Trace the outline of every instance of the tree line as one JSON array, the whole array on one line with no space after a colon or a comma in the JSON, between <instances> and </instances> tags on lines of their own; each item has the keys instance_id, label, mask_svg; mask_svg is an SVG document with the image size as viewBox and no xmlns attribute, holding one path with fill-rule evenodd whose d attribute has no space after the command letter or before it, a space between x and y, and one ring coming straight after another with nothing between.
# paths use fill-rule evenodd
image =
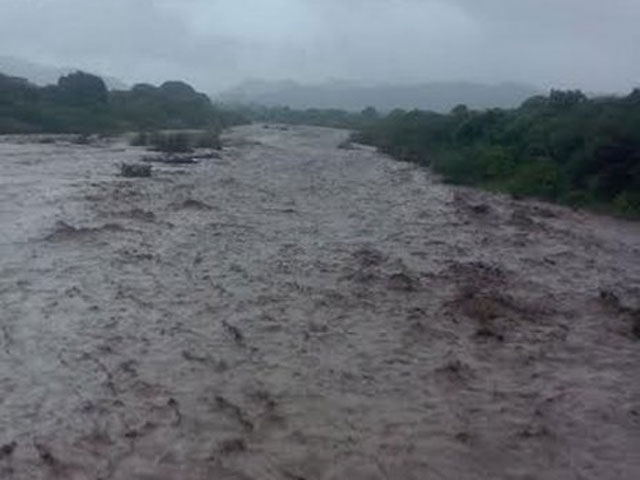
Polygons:
<instances>
[{"instance_id":1,"label":"tree line","mask_svg":"<svg viewBox=\"0 0 640 480\"><path fill-rule=\"evenodd\" d=\"M518 108L510 110L494 109L483 111L472 111L462 105L445 114L416 111L395 111L363 126L356 135L357 140L373 145L397 158L428 165L448 182L480 186L517 195L536 197L552 201L633 216L640 216L640 90L636 89L629 96L588 99L582 92L553 90L548 96L536 96L526 101Z\"/></svg>"},{"instance_id":2,"label":"tree line","mask_svg":"<svg viewBox=\"0 0 640 480\"><path fill-rule=\"evenodd\" d=\"M139 84L127 91L109 91L101 78L84 72L76 72L60 78L57 84L41 87L31 84L27 80L0 74L0 133L102 133L139 130L202 128L220 128L246 122L239 114L214 106L206 95L197 92L187 83L176 81L166 82L157 87L149 84Z\"/></svg>"},{"instance_id":3,"label":"tree line","mask_svg":"<svg viewBox=\"0 0 640 480\"><path fill-rule=\"evenodd\" d=\"M398 109L382 115L371 107L359 113L313 109L297 111L286 108L253 107L243 112L254 120L348 128L355 132L352 137L354 141L375 146L380 150L398 159L429 166L447 182L476 186L520 196L530 196L561 203L635 217L640 216L640 88L626 96L589 99L579 90L552 90L548 96L534 96L515 109L472 110L461 104L446 114L418 110L408 111Z\"/></svg>"},{"instance_id":4,"label":"tree line","mask_svg":"<svg viewBox=\"0 0 640 480\"><path fill-rule=\"evenodd\" d=\"M371 107L357 113L334 109L295 110L285 107L237 106L227 109L212 104L209 98L182 82L166 82L159 86L139 84L127 91L109 91L100 77L80 72L61 77L56 85L38 87L22 79L0 74L0 133L83 133L133 131L151 132L162 129L204 129L214 131L251 121L312 125L351 129L355 141L371 145L396 158L429 166L448 182L478 186L519 196L531 196L574 206L582 206L632 216L640 216L640 88L623 97L588 98L579 90L552 90L548 96L534 96L515 109L472 110L461 104L446 114L417 110L394 110L383 115Z\"/></svg>"}]
</instances>

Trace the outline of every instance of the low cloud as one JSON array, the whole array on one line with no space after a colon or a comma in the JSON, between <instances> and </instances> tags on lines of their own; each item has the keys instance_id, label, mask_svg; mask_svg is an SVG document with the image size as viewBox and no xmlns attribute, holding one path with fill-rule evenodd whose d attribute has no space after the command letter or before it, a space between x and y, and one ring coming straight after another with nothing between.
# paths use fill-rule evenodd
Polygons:
<instances>
[{"instance_id":1,"label":"low cloud","mask_svg":"<svg viewBox=\"0 0 640 480\"><path fill-rule=\"evenodd\" d=\"M633 0L500 0L323 0L134 0L0 0L0 53L63 66L76 66L109 74L129 82L184 78L204 90L214 91L250 78L291 79L307 82L321 82L335 77L372 83L444 80L468 80L494 83L513 80L542 86L578 87L591 91L625 91L636 85L640 76L640 2Z\"/></svg>"}]
</instances>

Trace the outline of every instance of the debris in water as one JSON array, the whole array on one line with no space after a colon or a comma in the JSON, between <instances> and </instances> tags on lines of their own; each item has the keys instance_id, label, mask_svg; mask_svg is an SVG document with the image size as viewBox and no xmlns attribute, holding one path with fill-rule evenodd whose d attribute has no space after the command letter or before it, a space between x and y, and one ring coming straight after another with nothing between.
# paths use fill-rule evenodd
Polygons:
<instances>
[{"instance_id":1,"label":"debris in water","mask_svg":"<svg viewBox=\"0 0 640 480\"><path fill-rule=\"evenodd\" d=\"M491 211L491 209L488 204L481 203L479 204L472 204L469 206L471 211L476 214L482 215L487 214Z\"/></svg>"},{"instance_id":2,"label":"debris in water","mask_svg":"<svg viewBox=\"0 0 640 480\"><path fill-rule=\"evenodd\" d=\"M180 425L182 421L182 416L179 405L178 401L173 398L170 398L167 403L167 404L174 412L176 416L176 420L175 420L173 425L176 426Z\"/></svg>"},{"instance_id":3,"label":"debris in water","mask_svg":"<svg viewBox=\"0 0 640 480\"><path fill-rule=\"evenodd\" d=\"M158 163L172 165L188 165L197 163L193 155L159 155L157 156L151 156L143 157L142 160L143 162L154 163Z\"/></svg>"},{"instance_id":4,"label":"debris in water","mask_svg":"<svg viewBox=\"0 0 640 480\"><path fill-rule=\"evenodd\" d=\"M633 327L632 331L635 337L640 340L640 310L639 310L635 312L633 320Z\"/></svg>"},{"instance_id":5,"label":"debris in water","mask_svg":"<svg viewBox=\"0 0 640 480\"><path fill-rule=\"evenodd\" d=\"M391 290L408 292L412 292L418 290L419 282L405 273L397 273L390 276L388 280L388 286Z\"/></svg>"},{"instance_id":6,"label":"debris in water","mask_svg":"<svg viewBox=\"0 0 640 480\"><path fill-rule=\"evenodd\" d=\"M13 442L6 444L2 445L0 448L0 459L2 459L12 455L17 446L17 444L14 440Z\"/></svg>"},{"instance_id":7,"label":"debris in water","mask_svg":"<svg viewBox=\"0 0 640 480\"><path fill-rule=\"evenodd\" d=\"M235 342L239 345L243 345L244 343L244 336L240 330L236 327L230 324L226 321L222 321L223 325L227 331L231 334Z\"/></svg>"},{"instance_id":8,"label":"debris in water","mask_svg":"<svg viewBox=\"0 0 640 480\"><path fill-rule=\"evenodd\" d=\"M237 453L246 452L247 448L246 442L240 438L236 438L223 441L220 445L218 449L221 454L225 455L229 455Z\"/></svg>"},{"instance_id":9,"label":"debris in water","mask_svg":"<svg viewBox=\"0 0 640 480\"><path fill-rule=\"evenodd\" d=\"M121 163L121 175L128 178L141 177L150 177L152 172L152 165L131 164Z\"/></svg>"},{"instance_id":10,"label":"debris in water","mask_svg":"<svg viewBox=\"0 0 640 480\"><path fill-rule=\"evenodd\" d=\"M75 227L63 221L57 221L53 232L45 238L45 240L52 241L58 241L71 240L77 238L82 238L92 234L106 231L117 232L126 230L122 226L116 223L110 223L97 227L90 228L88 227Z\"/></svg>"},{"instance_id":11,"label":"debris in water","mask_svg":"<svg viewBox=\"0 0 640 480\"><path fill-rule=\"evenodd\" d=\"M34 446L38 453L41 460L48 465L54 465L56 462L55 458L49 449L45 446L39 443L34 442Z\"/></svg>"},{"instance_id":12,"label":"debris in water","mask_svg":"<svg viewBox=\"0 0 640 480\"><path fill-rule=\"evenodd\" d=\"M616 308L620 308L620 300L618 296L613 292L609 290L601 290L599 296L603 304L610 307Z\"/></svg>"},{"instance_id":13,"label":"debris in water","mask_svg":"<svg viewBox=\"0 0 640 480\"><path fill-rule=\"evenodd\" d=\"M205 210L212 210L211 206L201 201L192 199L187 199L182 203L180 207L184 209Z\"/></svg>"},{"instance_id":14,"label":"debris in water","mask_svg":"<svg viewBox=\"0 0 640 480\"><path fill-rule=\"evenodd\" d=\"M254 425L251 421L246 418L246 416L240 407L231 402L222 396L215 396L216 405L220 410L225 411L230 414L242 425L245 430L250 431L254 431Z\"/></svg>"}]
</instances>

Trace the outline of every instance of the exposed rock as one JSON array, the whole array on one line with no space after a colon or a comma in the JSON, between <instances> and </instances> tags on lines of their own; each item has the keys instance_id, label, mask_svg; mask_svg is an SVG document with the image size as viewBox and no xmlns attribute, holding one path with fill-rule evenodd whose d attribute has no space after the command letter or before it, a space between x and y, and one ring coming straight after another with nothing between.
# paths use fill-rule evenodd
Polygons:
<instances>
[{"instance_id":1,"label":"exposed rock","mask_svg":"<svg viewBox=\"0 0 640 480\"><path fill-rule=\"evenodd\" d=\"M491 209L488 204L481 203L479 204L473 204L469 205L470 210L474 213L476 214L483 215L488 213L492 210Z\"/></svg>"},{"instance_id":2,"label":"exposed rock","mask_svg":"<svg viewBox=\"0 0 640 480\"><path fill-rule=\"evenodd\" d=\"M123 163L121 166L121 176L130 178L139 177L151 177L152 169L151 165L131 164L127 164Z\"/></svg>"},{"instance_id":3,"label":"exposed rock","mask_svg":"<svg viewBox=\"0 0 640 480\"><path fill-rule=\"evenodd\" d=\"M390 276L388 280L388 285L389 289L397 291L401 291L410 292L418 290L419 283L417 280L404 273L397 273Z\"/></svg>"},{"instance_id":4,"label":"exposed rock","mask_svg":"<svg viewBox=\"0 0 640 480\"><path fill-rule=\"evenodd\" d=\"M0 459L2 459L8 457L12 455L18 444L14 441L3 445L0 448Z\"/></svg>"}]
</instances>

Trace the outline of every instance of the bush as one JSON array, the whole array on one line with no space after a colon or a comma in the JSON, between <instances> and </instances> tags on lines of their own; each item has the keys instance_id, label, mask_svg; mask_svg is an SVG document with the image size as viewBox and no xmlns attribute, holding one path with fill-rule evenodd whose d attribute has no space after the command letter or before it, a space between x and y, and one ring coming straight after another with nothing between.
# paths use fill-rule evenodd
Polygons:
<instances>
[{"instance_id":1,"label":"bush","mask_svg":"<svg viewBox=\"0 0 640 480\"><path fill-rule=\"evenodd\" d=\"M145 132L138 132L130 141L130 145L133 146L149 146L150 144L150 134Z\"/></svg>"},{"instance_id":2,"label":"bush","mask_svg":"<svg viewBox=\"0 0 640 480\"><path fill-rule=\"evenodd\" d=\"M514 160L508 150L500 147L475 147L477 148L462 149L455 151L446 151L440 154L437 161L433 162L434 169L443 175L448 182L466 184L479 184L489 182L493 182L511 177L516 167Z\"/></svg>"},{"instance_id":3,"label":"bush","mask_svg":"<svg viewBox=\"0 0 640 480\"><path fill-rule=\"evenodd\" d=\"M150 143L153 149L159 151L167 153L187 153L192 152L190 137L187 133L179 132L181 133L171 133L167 134L161 133L156 133L151 136Z\"/></svg>"},{"instance_id":4,"label":"bush","mask_svg":"<svg viewBox=\"0 0 640 480\"><path fill-rule=\"evenodd\" d=\"M24 80L0 74L0 133L31 133L35 132L58 133L82 133L123 132L138 129L146 131L165 129L186 129L223 128L248 122L247 118L240 114L214 106L206 95L197 92L190 86L181 82L168 82L159 87L144 84L138 85L127 91L109 91L100 77L80 72L60 77L58 84L39 87Z\"/></svg>"},{"instance_id":5,"label":"bush","mask_svg":"<svg viewBox=\"0 0 640 480\"><path fill-rule=\"evenodd\" d=\"M108 90L103 80L97 76L78 71L65 76L60 77L58 84L58 95L63 101L72 105L83 106L106 104L108 100Z\"/></svg>"},{"instance_id":6,"label":"bush","mask_svg":"<svg viewBox=\"0 0 640 480\"><path fill-rule=\"evenodd\" d=\"M195 146L198 148L208 148L210 149L221 150L222 146L219 134L217 131L211 130L198 135L195 141Z\"/></svg>"},{"instance_id":7,"label":"bush","mask_svg":"<svg viewBox=\"0 0 640 480\"><path fill-rule=\"evenodd\" d=\"M456 152L443 152L436 156L436 160L432 163L435 171L443 175L445 181L458 184L475 184L484 181L486 172L486 166L481 157L473 150L464 150Z\"/></svg>"},{"instance_id":8,"label":"bush","mask_svg":"<svg viewBox=\"0 0 640 480\"><path fill-rule=\"evenodd\" d=\"M618 194L614 200L613 205L616 212L624 215L635 216L640 215L640 192L623 192Z\"/></svg>"},{"instance_id":9,"label":"bush","mask_svg":"<svg viewBox=\"0 0 640 480\"><path fill-rule=\"evenodd\" d=\"M373 145L398 159L419 162L426 158L433 159L432 166L446 181L480 186L510 192L518 196L534 196L567 203L573 206L588 206L634 216L640 209L640 171L640 89L625 97L612 97L589 99L580 91L554 91L547 97L535 97L523 103L521 107L510 110L473 111L460 106L447 115L417 111L397 111L362 124L356 138L359 142Z\"/></svg>"},{"instance_id":10,"label":"bush","mask_svg":"<svg viewBox=\"0 0 640 480\"><path fill-rule=\"evenodd\" d=\"M562 190L562 183L560 171L555 163L550 158L538 158L523 164L518 169L514 177L509 183L508 189L511 194L518 195L534 196L552 200L557 199Z\"/></svg>"},{"instance_id":11,"label":"bush","mask_svg":"<svg viewBox=\"0 0 640 480\"><path fill-rule=\"evenodd\" d=\"M564 199L565 203L574 208L586 206L594 202L593 201L588 192L580 190L572 190L566 194Z\"/></svg>"},{"instance_id":12,"label":"bush","mask_svg":"<svg viewBox=\"0 0 640 480\"><path fill-rule=\"evenodd\" d=\"M152 170L152 165L132 164L127 164L123 163L121 166L121 175L124 177L134 178L135 177L150 177Z\"/></svg>"},{"instance_id":13,"label":"bush","mask_svg":"<svg viewBox=\"0 0 640 480\"><path fill-rule=\"evenodd\" d=\"M488 180L498 180L510 178L515 171L517 166L511 153L505 148L496 146L485 148L482 154L482 160L486 167L485 175Z\"/></svg>"}]
</instances>

